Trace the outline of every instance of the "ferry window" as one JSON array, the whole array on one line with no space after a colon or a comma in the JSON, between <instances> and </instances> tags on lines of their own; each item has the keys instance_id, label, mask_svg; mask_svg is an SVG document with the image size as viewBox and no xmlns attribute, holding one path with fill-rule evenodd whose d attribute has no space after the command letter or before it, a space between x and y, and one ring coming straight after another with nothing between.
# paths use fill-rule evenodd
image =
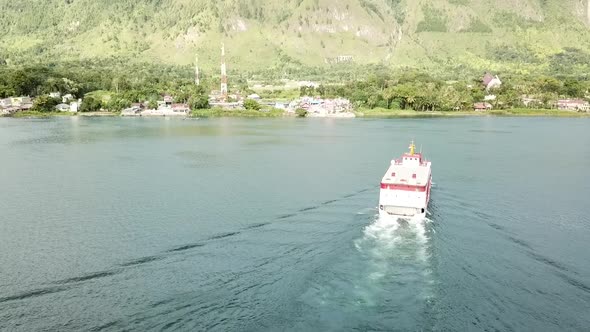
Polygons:
<instances>
[{"instance_id":1,"label":"ferry window","mask_svg":"<svg viewBox=\"0 0 590 332\"><path fill-rule=\"evenodd\" d=\"M394 172L390 175L393 177L397 176L396 175L396 173Z\"/></svg>"},{"instance_id":2,"label":"ferry window","mask_svg":"<svg viewBox=\"0 0 590 332\"><path fill-rule=\"evenodd\" d=\"M412 177L414 179L416 179L416 174L413 174Z\"/></svg>"}]
</instances>

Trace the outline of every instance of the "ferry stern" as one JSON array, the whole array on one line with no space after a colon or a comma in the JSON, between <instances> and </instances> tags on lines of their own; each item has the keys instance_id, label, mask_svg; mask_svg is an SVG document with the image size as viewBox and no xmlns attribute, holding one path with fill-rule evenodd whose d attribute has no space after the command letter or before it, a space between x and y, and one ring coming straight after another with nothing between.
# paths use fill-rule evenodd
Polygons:
<instances>
[{"instance_id":1,"label":"ferry stern","mask_svg":"<svg viewBox=\"0 0 590 332\"><path fill-rule=\"evenodd\" d=\"M424 159L421 152L417 152L413 140L409 147L409 152L404 154L398 159L392 160L388 169L382 179L381 184L379 203L379 215L383 218L403 218L424 217L427 211L428 204L430 199L430 192L432 183L431 162Z\"/></svg>"}]
</instances>

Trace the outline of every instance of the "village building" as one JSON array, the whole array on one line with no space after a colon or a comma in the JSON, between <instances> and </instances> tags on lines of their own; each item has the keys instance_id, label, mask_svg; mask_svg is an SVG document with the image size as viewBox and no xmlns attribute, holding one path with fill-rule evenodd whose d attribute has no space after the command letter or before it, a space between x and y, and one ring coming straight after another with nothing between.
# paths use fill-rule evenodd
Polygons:
<instances>
[{"instance_id":1,"label":"village building","mask_svg":"<svg viewBox=\"0 0 590 332\"><path fill-rule=\"evenodd\" d=\"M171 104L172 111L175 113L182 113L187 114L190 112L190 108L188 105L188 104L181 103Z\"/></svg>"},{"instance_id":2,"label":"village building","mask_svg":"<svg viewBox=\"0 0 590 332\"><path fill-rule=\"evenodd\" d=\"M55 108L57 111L64 112L69 112L70 110L70 105L62 103L57 105L56 104Z\"/></svg>"},{"instance_id":3,"label":"village building","mask_svg":"<svg viewBox=\"0 0 590 332\"><path fill-rule=\"evenodd\" d=\"M285 110L287 110L288 104L287 104L280 102L275 102L274 106L272 106L276 109Z\"/></svg>"},{"instance_id":4,"label":"village building","mask_svg":"<svg viewBox=\"0 0 590 332\"><path fill-rule=\"evenodd\" d=\"M502 84L502 83L498 76L486 72L482 80L483 85L486 90L487 91L488 91L495 88L499 88Z\"/></svg>"},{"instance_id":5,"label":"village building","mask_svg":"<svg viewBox=\"0 0 590 332\"><path fill-rule=\"evenodd\" d=\"M71 94L67 94L62 97L62 101L63 103L67 103L74 99L74 96Z\"/></svg>"},{"instance_id":6,"label":"village building","mask_svg":"<svg viewBox=\"0 0 590 332\"><path fill-rule=\"evenodd\" d=\"M590 110L590 103L584 100L580 99L561 99L556 102L557 109L561 110L578 111L589 112Z\"/></svg>"},{"instance_id":7,"label":"village building","mask_svg":"<svg viewBox=\"0 0 590 332\"><path fill-rule=\"evenodd\" d=\"M122 109L121 115L124 116L137 116L142 110L142 108L136 105L132 105L132 106L123 110Z\"/></svg>"},{"instance_id":8,"label":"village building","mask_svg":"<svg viewBox=\"0 0 590 332\"><path fill-rule=\"evenodd\" d=\"M5 108L11 107L12 106L12 102L11 98L7 98L3 99L0 99L0 107Z\"/></svg>"},{"instance_id":9,"label":"village building","mask_svg":"<svg viewBox=\"0 0 590 332\"><path fill-rule=\"evenodd\" d=\"M214 101L209 103L211 107L216 108L220 108L226 110L242 110L244 109L242 101L232 102L218 102Z\"/></svg>"},{"instance_id":10,"label":"village building","mask_svg":"<svg viewBox=\"0 0 590 332\"><path fill-rule=\"evenodd\" d=\"M28 111L32 109L33 107L33 103L29 103L25 104L20 104L22 105L18 106L18 110L21 111Z\"/></svg>"},{"instance_id":11,"label":"village building","mask_svg":"<svg viewBox=\"0 0 590 332\"><path fill-rule=\"evenodd\" d=\"M30 97L10 97L11 102L12 106L20 106L30 104L32 104L32 101Z\"/></svg>"},{"instance_id":12,"label":"village building","mask_svg":"<svg viewBox=\"0 0 590 332\"><path fill-rule=\"evenodd\" d=\"M174 103L174 98L169 95L163 96L163 100L157 101L157 109L146 109L145 106L149 103L133 103L130 107L125 109L121 111L121 116L187 116L190 112L190 108L188 104L184 103Z\"/></svg>"},{"instance_id":13,"label":"village building","mask_svg":"<svg viewBox=\"0 0 590 332\"><path fill-rule=\"evenodd\" d=\"M52 98L56 99L61 97L61 93L59 92L52 92L48 95Z\"/></svg>"},{"instance_id":14,"label":"village building","mask_svg":"<svg viewBox=\"0 0 590 332\"><path fill-rule=\"evenodd\" d=\"M303 109L307 111L309 117L356 117L352 111L352 103L347 99L342 98L332 99L324 99L305 96L291 102L287 108L287 113L295 113L297 109Z\"/></svg>"},{"instance_id":15,"label":"village building","mask_svg":"<svg viewBox=\"0 0 590 332\"><path fill-rule=\"evenodd\" d=\"M2 108L1 108L3 115L16 113L17 112L21 110L17 107L10 106L12 107Z\"/></svg>"},{"instance_id":16,"label":"village building","mask_svg":"<svg viewBox=\"0 0 590 332\"><path fill-rule=\"evenodd\" d=\"M536 98L525 95L522 95L521 97L521 101L524 106L527 107L531 107L540 106L542 105L542 101Z\"/></svg>"},{"instance_id":17,"label":"village building","mask_svg":"<svg viewBox=\"0 0 590 332\"><path fill-rule=\"evenodd\" d=\"M82 102L81 99L78 99L78 101L71 102L69 106L70 106L70 108L69 112L76 113L77 113Z\"/></svg>"},{"instance_id":18,"label":"village building","mask_svg":"<svg viewBox=\"0 0 590 332\"><path fill-rule=\"evenodd\" d=\"M491 104L486 102L481 102L477 103L473 103L475 104L473 105L474 111L487 111L492 109L493 108Z\"/></svg>"},{"instance_id":19,"label":"village building","mask_svg":"<svg viewBox=\"0 0 590 332\"><path fill-rule=\"evenodd\" d=\"M31 98L27 96L28 97L10 97L10 104L9 108L14 109L17 111L27 111L33 108L33 103Z\"/></svg>"}]
</instances>

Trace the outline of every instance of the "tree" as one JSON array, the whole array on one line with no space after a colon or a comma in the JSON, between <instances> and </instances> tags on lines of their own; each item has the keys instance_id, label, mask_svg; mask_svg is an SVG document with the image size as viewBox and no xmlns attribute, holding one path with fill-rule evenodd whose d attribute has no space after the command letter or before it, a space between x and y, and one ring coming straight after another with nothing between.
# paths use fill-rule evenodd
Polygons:
<instances>
[{"instance_id":1,"label":"tree","mask_svg":"<svg viewBox=\"0 0 590 332\"><path fill-rule=\"evenodd\" d=\"M394 92L395 96L401 100L401 105L402 109L410 108L414 108L415 103L418 98L416 97L419 95L417 86L410 83L404 83L394 87Z\"/></svg>"},{"instance_id":2,"label":"tree","mask_svg":"<svg viewBox=\"0 0 590 332\"><path fill-rule=\"evenodd\" d=\"M308 111L304 109L300 108L299 107L296 111L297 116L300 117L306 117L308 113Z\"/></svg>"},{"instance_id":3,"label":"tree","mask_svg":"<svg viewBox=\"0 0 590 332\"><path fill-rule=\"evenodd\" d=\"M15 95L15 94L14 90L5 83L0 82L0 98L4 98Z\"/></svg>"},{"instance_id":4,"label":"tree","mask_svg":"<svg viewBox=\"0 0 590 332\"><path fill-rule=\"evenodd\" d=\"M80 108L80 112L95 112L100 110L101 106L101 102L93 97L89 96L84 98Z\"/></svg>"},{"instance_id":5,"label":"tree","mask_svg":"<svg viewBox=\"0 0 590 332\"><path fill-rule=\"evenodd\" d=\"M47 95L43 95L38 97L37 97L34 102L32 110L34 111L41 112L50 112L55 110L55 106L59 105L59 100L51 97Z\"/></svg>"},{"instance_id":6,"label":"tree","mask_svg":"<svg viewBox=\"0 0 590 332\"><path fill-rule=\"evenodd\" d=\"M395 96L395 92L394 88L390 87L383 90L382 97L386 102L387 104L387 108L389 109L391 105L391 103Z\"/></svg>"},{"instance_id":7,"label":"tree","mask_svg":"<svg viewBox=\"0 0 590 332\"><path fill-rule=\"evenodd\" d=\"M501 108L511 108L518 105L520 103L520 99L517 91L509 84L504 84L499 88L497 90L497 97L495 101L495 106Z\"/></svg>"},{"instance_id":8,"label":"tree","mask_svg":"<svg viewBox=\"0 0 590 332\"><path fill-rule=\"evenodd\" d=\"M557 93L546 92L541 95L541 101L544 107L547 108L551 109L554 108L555 104L555 102L558 98L558 97Z\"/></svg>"},{"instance_id":9,"label":"tree","mask_svg":"<svg viewBox=\"0 0 590 332\"><path fill-rule=\"evenodd\" d=\"M376 107L378 102L379 102L379 96L375 94L371 94L368 99L367 102L367 106L372 109Z\"/></svg>"},{"instance_id":10,"label":"tree","mask_svg":"<svg viewBox=\"0 0 590 332\"><path fill-rule=\"evenodd\" d=\"M563 87L561 93L564 95L572 97L576 97L580 98L585 96L586 88L584 84L580 81L575 79L569 78L564 81Z\"/></svg>"},{"instance_id":11,"label":"tree","mask_svg":"<svg viewBox=\"0 0 590 332\"><path fill-rule=\"evenodd\" d=\"M148 108L151 109L157 109L158 105L156 100L152 98L148 102Z\"/></svg>"},{"instance_id":12,"label":"tree","mask_svg":"<svg viewBox=\"0 0 590 332\"><path fill-rule=\"evenodd\" d=\"M110 111L120 111L131 106L131 101L127 99L119 97L120 96L112 96L110 100L106 103L105 108L109 110Z\"/></svg>"},{"instance_id":13,"label":"tree","mask_svg":"<svg viewBox=\"0 0 590 332\"><path fill-rule=\"evenodd\" d=\"M472 102L476 103L478 102L482 102L484 99L485 95L484 91L478 88L472 88L470 92L471 98L472 98Z\"/></svg>"},{"instance_id":14,"label":"tree","mask_svg":"<svg viewBox=\"0 0 590 332\"><path fill-rule=\"evenodd\" d=\"M251 99L246 99L244 102L244 107L248 110L259 110L261 109L261 105L255 100Z\"/></svg>"},{"instance_id":15,"label":"tree","mask_svg":"<svg viewBox=\"0 0 590 332\"><path fill-rule=\"evenodd\" d=\"M304 85L300 87L300 96L311 96L315 94L315 88L312 86L306 86Z\"/></svg>"},{"instance_id":16,"label":"tree","mask_svg":"<svg viewBox=\"0 0 590 332\"><path fill-rule=\"evenodd\" d=\"M195 96L191 96L188 101L189 106L192 110L203 109L207 109L210 107L208 97L205 95L197 95Z\"/></svg>"},{"instance_id":17,"label":"tree","mask_svg":"<svg viewBox=\"0 0 590 332\"><path fill-rule=\"evenodd\" d=\"M188 101L191 97L191 91L186 90L181 88L180 90L175 93L174 94L174 98L175 102L183 103L188 102Z\"/></svg>"},{"instance_id":18,"label":"tree","mask_svg":"<svg viewBox=\"0 0 590 332\"><path fill-rule=\"evenodd\" d=\"M8 79L10 86L16 95L34 95L37 86L40 85L41 79L39 76L34 74L27 70L17 70L10 75Z\"/></svg>"},{"instance_id":19,"label":"tree","mask_svg":"<svg viewBox=\"0 0 590 332\"><path fill-rule=\"evenodd\" d=\"M558 93L561 88L561 82L553 77L542 76L535 83L536 86L544 92L552 93L553 92Z\"/></svg>"},{"instance_id":20,"label":"tree","mask_svg":"<svg viewBox=\"0 0 590 332\"><path fill-rule=\"evenodd\" d=\"M449 85L443 87L439 90L439 94L438 98L440 101L441 110L445 111L449 111L461 109L463 108L464 97L458 89L454 86Z\"/></svg>"}]
</instances>

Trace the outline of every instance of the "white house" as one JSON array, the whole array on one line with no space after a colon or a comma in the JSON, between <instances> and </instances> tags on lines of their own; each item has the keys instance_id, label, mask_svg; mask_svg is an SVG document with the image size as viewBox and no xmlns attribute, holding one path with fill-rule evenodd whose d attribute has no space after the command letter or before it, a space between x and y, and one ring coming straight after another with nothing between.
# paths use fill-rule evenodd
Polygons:
<instances>
[{"instance_id":1,"label":"white house","mask_svg":"<svg viewBox=\"0 0 590 332\"><path fill-rule=\"evenodd\" d=\"M73 113L77 113L81 104L81 99L80 99L77 101L71 102L69 106L71 106L70 107L69 111Z\"/></svg>"},{"instance_id":2,"label":"white house","mask_svg":"<svg viewBox=\"0 0 590 332\"><path fill-rule=\"evenodd\" d=\"M55 109L62 112L66 112L70 111L70 105L61 103L55 106Z\"/></svg>"},{"instance_id":3,"label":"white house","mask_svg":"<svg viewBox=\"0 0 590 332\"><path fill-rule=\"evenodd\" d=\"M0 107L8 108L8 107L12 106L12 102L11 98L8 98L4 99L0 99Z\"/></svg>"},{"instance_id":4,"label":"white house","mask_svg":"<svg viewBox=\"0 0 590 332\"><path fill-rule=\"evenodd\" d=\"M498 88L503 84L497 75L493 75L487 72L484 76L483 80L483 84L487 92L491 89Z\"/></svg>"},{"instance_id":5,"label":"white house","mask_svg":"<svg viewBox=\"0 0 590 332\"><path fill-rule=\"evenodd\" d=\"M71 94L67 94L62 97L62 102L65 103L69 102L70 100L74 99L74 96Z\"/></svg>"}]
</instances>

